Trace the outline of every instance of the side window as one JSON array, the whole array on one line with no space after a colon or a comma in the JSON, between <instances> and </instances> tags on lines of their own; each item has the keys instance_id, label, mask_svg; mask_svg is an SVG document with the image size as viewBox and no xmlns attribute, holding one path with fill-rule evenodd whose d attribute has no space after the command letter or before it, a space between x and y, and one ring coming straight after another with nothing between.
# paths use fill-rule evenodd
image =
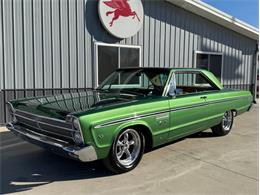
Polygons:
<instances>
[{"instance_id":1,"label":"side window","mask_svg":"<svg viewBox=\"0 0 260 195\"><path fill-rule=\"evenodd\" d=\"M176 94L177 96L182 95L194 93L197 93L205 91L209 91L218 90L218 88L214 85L200 73L194 72L177 72L175 73L176 83Z\"/></svg>"}]
</instances>

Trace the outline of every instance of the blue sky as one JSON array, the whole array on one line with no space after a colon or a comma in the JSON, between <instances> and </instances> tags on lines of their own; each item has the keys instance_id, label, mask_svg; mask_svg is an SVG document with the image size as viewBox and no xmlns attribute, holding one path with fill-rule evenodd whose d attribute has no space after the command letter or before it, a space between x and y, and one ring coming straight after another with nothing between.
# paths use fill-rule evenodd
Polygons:
<instances>
[{"instance_id":1,"label":"blue sky","mask_svg":"<svg viewBox=\"0 0 260 195\"><path fill-rule=\"evenodd\" d=\"M258 28L259 26L259 9L258 0L203 0L204 2L209 4L217 8L218 9L223 11L247 23L248 23L253 26Z\"/></svg>"}]
</instances>

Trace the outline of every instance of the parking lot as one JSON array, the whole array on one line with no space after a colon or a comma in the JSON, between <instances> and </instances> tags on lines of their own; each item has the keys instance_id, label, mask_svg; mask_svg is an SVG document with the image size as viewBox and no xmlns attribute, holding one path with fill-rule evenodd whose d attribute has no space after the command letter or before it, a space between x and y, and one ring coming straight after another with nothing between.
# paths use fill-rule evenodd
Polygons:
<instances>
[{"instance_id":1,"label":"parking lot","mask_svg":"<svg viewBox=\"0 0 260 195\"><path fill-rule=\"evenodd\" d=\"M0 193L9 194L13 193L22 194L82 194L86 195L105 194L215 194L258 194L258 132L258 105L254 105L253 109L249 112L235 118L235 122L231 134L224 137L214 137L209 130L189 137L156 149L144 155L143 159L137 168L131 172L120 175L114 175L105 169L100 162L82 163L60 157L43 150L35 146L25 142L14 136L8 131L3 128L0 129L1 146L0 150L1 154L1 188Z\"/></svg>"}]
</instances>

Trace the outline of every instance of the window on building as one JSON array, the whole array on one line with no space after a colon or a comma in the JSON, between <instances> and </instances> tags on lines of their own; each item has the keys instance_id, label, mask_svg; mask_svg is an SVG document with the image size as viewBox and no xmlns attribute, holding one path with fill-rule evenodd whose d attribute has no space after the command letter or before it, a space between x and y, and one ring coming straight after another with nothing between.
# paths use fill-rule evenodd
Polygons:
<instances>
[{"instance_id":1,"label":"window on building","mask_svg":"<svg viewBox=\"0 0 260 195\"><path fill-rule=\"evenodd\" d=\"M222 61L223 55L220 53L200 52L196 52L196 67L198 68L205 69L211 71L221 82L222 65ZM199 80L198 81L199 83Z\"/></svg>"},{"instance_id":2,"label":"window on building","mask_svg":"<svg viewBox=\"0 0 260 195\"><path fill-rule=\"evenodd\" d=\"M97 43L97 81L96 79L97 85L101 84L108 75L118 68L135 67L140 67L141 65L141 57L140 53L141 51L141 47L139 46L114 45L112 45L99 43Z\"/></svg>"}]
</instances>

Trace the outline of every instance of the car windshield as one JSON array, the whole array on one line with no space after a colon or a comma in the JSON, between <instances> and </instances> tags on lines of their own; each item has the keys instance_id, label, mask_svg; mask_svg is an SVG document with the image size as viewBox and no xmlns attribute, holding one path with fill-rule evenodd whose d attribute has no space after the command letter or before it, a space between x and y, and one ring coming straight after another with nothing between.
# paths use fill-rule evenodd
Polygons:
<instances>
[{"instance_id":1,"label":"car windshield","mask_svg":"<svg viewBox=\"0 0 260 195\"><path fill-rule=\"evenodd\" d=\"M162 95L169 76L170 70L168 69L119 69L114 72L104 80L104 82L96 89L109 92L116 92L127 93L135 95Z\"/></svg>"}]
</instances>

